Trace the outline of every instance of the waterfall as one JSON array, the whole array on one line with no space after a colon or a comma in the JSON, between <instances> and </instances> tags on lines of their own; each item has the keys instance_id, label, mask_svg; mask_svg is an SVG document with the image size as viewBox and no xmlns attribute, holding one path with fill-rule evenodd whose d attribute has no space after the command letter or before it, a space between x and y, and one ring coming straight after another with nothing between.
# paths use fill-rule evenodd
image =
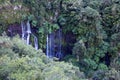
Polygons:
<instances>
[{"instance_id":1,"label":"waterfall","mask_svg":"<svg viewBox=\"0 0 120 80\"><path fill-rule=\"evenodd\" d=\"M49 41L48 43L49 39L48 34L47 36L47 45L46 54L48 58L49 56Z\"/></svg>"},{"instance_id":2,"label":"waterfall","mask_svg":"<svg viewBox=\"0 0 120 80\"><path fill-rule=\"evenodd\" d=\"M50 34L48 35L47 36L47 46L46 53L47 57L51 58L54 57L54 42L53 44L54 40L54 34Z\"/></svg>"},{"instance_id":3,"label":"waterfall","mask_svg":"<svg viewBox=\"0 0 120 80\"><path fill-rule=\"evenodd\" d=\"M27 21L27 33L31 33L31 29L29 21Z\"/></svg>"},{"instance_id":4,"label":"waterfall","mask_svg":"<svg viewBox=\"0 0 120 80\"><path fill-rule=\"evenodd\" d=\"M51 34L50 35L50 41L49 39L50 43L50 56L51 58L54 57L54 33L53 33Z\"/></svg>"},{"instance_id":5,"label":"waterfall","mask_svg":"<svg viewBox=\"0 0 120 80\"><path fill-rule=\"evenodd\" d=\"M37 51L38 49L38 38L34 35L33 34L34 38L34 46Z\"/></svg>"},{"instance_id":6,"label":"waterfall","mask_svg":"<svg viewBox=\"0 0 120 80\"><path fill-rule=\"evenodd\" d=\"M60 59L61 59L63 54L62 53L62 29L60 29L50 34L47 34L46 47L46 53L47 57L51 58L56 57ZM28 46L30 43L30 39L31 35L33 35L34 41L34 46L37 51L38 49L38 38L32 33L31 28L29 21L26 22L28 23L22 22L21 21L22 35L22 40L24 40Z\"/></svg>"},{"instance_id":7,"label":"waterfall","mask_svg":"<svg viewBox=\"0 0 120 80\"><path fill-rule=\"evenodd\" d=\"M26 30L27 34L27 39L26 42L28 46L30 43L30 38L31 30L29 21L27 21L27 32Z\"/></svg>"},{"instance_id":8,"label":"waterfall","mask_svg":"<svg viewBox=\"0 0 120 80\"><path fill-rule=\"evenodd\" d=\"M30 33L27 33L27 39L26 42L28 46L30 43Z\"/></svg>"},{"instance_id":9,"label":"waterfall","mask_svg":"<svg viewBox=\"0 0 120 80\"><path fill-rule=\"evenodd\" d=\"M21 22L22 34L22 40L26 39L25 38L25 27L23 22Z\"/></svg>"},{"instance_id":10,"label":"waterfall","mask_svg":"<svg viewBox=\"0 0 120 80\"><path fill-rule=\"evenodd\" d=\"M58 31L52 33L47 35L47 39L46 48L46 53L47 57L51 58L56 57L60 59L61 57L62 59L62 32L60 28Z\"/></svg>"},{"instance_id":11,"label":"waterfall","mask_svg":"<svg viewBox=\"0 0 120 80\"><path fill-rule=\"evenodd\" d=\"M30 23L28 20L27 23L23 22L21 22L22 36L22 40L24 40L28 46L30 43L30 38L32 33ZM38 39L33 33L34 41L34 46L37 51L38 49Z\"/></svg>"}]
</instances>

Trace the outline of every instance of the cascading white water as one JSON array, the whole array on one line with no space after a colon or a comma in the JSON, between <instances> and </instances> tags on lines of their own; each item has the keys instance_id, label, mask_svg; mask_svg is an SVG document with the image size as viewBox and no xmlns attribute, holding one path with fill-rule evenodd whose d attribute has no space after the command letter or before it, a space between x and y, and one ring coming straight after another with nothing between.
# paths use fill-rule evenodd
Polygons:
<instances>
[{"instance_id":1,"label":"cascading white water","mask_svg":"<svg viewBox=\"0 0 120 80\"><path fill-rule=\"evenodd\" d=\"M27 33L31 33L31 29L29 21L27 21Z\"/></svg>"},{"instance_id":2,"label":"cascading white water","mask_svg":"<svg viewBox=\"0 0 120 80\"><path fill-rule=\"evenodd\" d=\"M22 40L26 39L25 38L25 27L23 22L21 22L22 34Z\"/></svg>"},{"instance_id":3,"label":"cascading white water","mask_svg":"<svg viewBox=\"0 0 120 80\"><path fill-rule=\"evenodd\" d=\"M34 35L33 34L34 38L34 46L37 51L38 49L38 38Z\"/></svg>"},{"instance_id":4,"label":"cascading white water","mask_svg":"<svg viewBox=\"0 0 120 80\"><path fill-rule=\"evenodd\" d=\"M28 46L30 43L30 38L31 30L29 21L27 21L27 32L26 30L27 34L27 39L26 42Z\"/></svg>"},{"instance_id":5,"label":"cascading white water","mask_svg":"<svg viewBox=\"0 0 120 80\"><path fill-rule=\"evenodd\" d=\"M62 30L60 29L57 31L47 35L47 43L46 47L47 45L46 52L47 57L51 58L56 57L60 59L61 59L62 55L62 50L61 52L62 48L62 40L61 42L62 38ZM27 23L21 22L22 34L22 40L25 40L27 45L31 44L30 43L30 38L31 34L33 35L34 39L34 46L37 51L38 49L38 38L33 34L32 34L30 24L28 20Z\"/></svg>"},{"instance_id":6,"label":"cascading white water","mask_svg":"<svg viewBox=\"0 0 120 80\"><path fill-rule=\"evenodd\" d=\"M54 46L53 41L53 37L54 39L53 34L49 34L48 36L47 34L47 44L46 53L47 57L51 58L54 57L53 52L54 54L53 47L54 47L53 44Z\"/></svg>"},{"instance_id":7,"label":"cascading white water","mask_svg":"<svg viewBox=\"0 0 120 80\"><path fill-rule=\"evenodd\" d=\"M30 24L28 20L27 23L21 22L22 34L22 40L24 40L28 46L30 43L30 39L31 33L32 35ZM38 49L38 39L33 33L34 41L34 46L37 51Z\"/></svg>"},{"instance_id":8,"label":"cascading white water","mask_svg":"<svg viewBox=\"0 0 120 80\"><path fill-rule=\"evenodd\" d=\"M61 52L62 48L62 43L61 38L62 40L62 33L61 35L62 32L60 28L58 31L52 33L47 35L47 41L46 48L47 46L46 51L46 53L47 57L51 58L56 57L60 59L62 56L62 50Z\"/></svg>"},{"instance_id":9,"label":"cascading white water","mask_svg":"<svg viewBox=\"0 0 120 80\"><path fill-rule=\"evenodd\" d=\"M30 33L27 33L27 39L26 42L28 46L30 43Z\"/></svg>"},{"instance_id":10,"label":"cascading white water","mask_svg":"<svg viewBox=\"0 0 120 80\"><path fill-rule=\"evenodd\" d=\"M49 38L47 34L47 43L46 54L48 58L49 56Z\"/></svg>"},{"instance_id":11,"label":"cascading white water","mask_svg":"<svg viewBox=\"0 0 120 80\"><path fill-rule=\"evenodd\" d=\"M50 52L49 57L52 58L53 57L52 52L53 54L52 49L52 45L53 47L52 42L52 33L49 38L49 43L50 47L48 48L50 48Z\"/></svg>"}]
</instances>

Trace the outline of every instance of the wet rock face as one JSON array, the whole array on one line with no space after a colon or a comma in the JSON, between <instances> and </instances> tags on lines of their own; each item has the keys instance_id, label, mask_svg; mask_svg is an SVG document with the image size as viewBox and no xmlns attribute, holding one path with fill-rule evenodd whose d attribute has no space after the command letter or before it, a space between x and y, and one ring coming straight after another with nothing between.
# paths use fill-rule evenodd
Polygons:
<instances>
[{"instance_id":1,"label":"wet rock face","mask_svg":"<svg viewBox=\"0 0 120 80\"><path fill-rule=\"evenodd\" d=\"M21 25L17 23L11 25L9 25L7 31L7 35L11 37L12 37L18 34L21 36L22 32L21 27Z\"/></svg>"}]
</instances>

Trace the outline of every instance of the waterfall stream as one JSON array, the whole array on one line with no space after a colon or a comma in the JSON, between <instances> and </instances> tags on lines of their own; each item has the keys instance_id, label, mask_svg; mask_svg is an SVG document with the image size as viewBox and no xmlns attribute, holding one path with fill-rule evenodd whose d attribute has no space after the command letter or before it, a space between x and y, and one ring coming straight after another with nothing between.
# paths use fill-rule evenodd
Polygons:
<instances>
[{"instance_id":1,"label":"waterfall stream","mask_svg":"<svg viewBox=\"0 0 120 80\"><path fill-rule=\"evenodd\" d=\"M38 38L34 35L33 34L34 38L34 46L37 51L38 49Z\"/></svg>"},{"instance_id":2,"label":"waterfall stream","mask_svg":"<svg viewBox=\"0 0 120 80\"><path fill-rule=\"evenodd\" d=\"M22 40L26 39L25 38L25 27L23 22L21 22L22 34Z\"/></svg>"},{"instance_id":3,"label":"waterfall stream","mask_svg":"<svg viewBox=\"0 0 120 80\"><path fill-rule=\"evenodd\" d=\"M22 40L24 40L28 46L30 44L30 40L31 34L33 34L34 42L34 46L37 51L38 49L38 38L32 33L30 23L28 20L27 23L23 22L21 22L22 34Z\"/></svg>"},{"instance_id":4,"label":"waterfall stream","mask_svg":"<svg viewBox=\"0 0 120 80\"><path fill-rule=\"evenodd\" d=\"M26 42L28 46L30 43L30 39L31 29L29 21L27 21L27 32L26 30L27 34L27 39Z\"/></svg>"},{"instance_id":5,"label":"waterfall stream","mask_svg":"<svg viewBox=\"0 0 120 80\"><path fill-rule=\"evenodd\" d=\"M47 35L46 46L46 54L48 58L51 58L56 57L60 59L61 59L63 54L62 53L62 29L60 29L52 33ZM25 24L25 22L21 22L22 34L22 40L24 40L28 46L29 45L31 44L30 39L31 36L33 36L34 40L34 45L33 45L37 51L38 49L38 38L32 33L31 28L29 21L28 20Z\"/></svg>"},{"instance_id":6,"label":"waterfall stream","mask_svg":"<svg viewBox=\"0 0 120 80\"><path fill-rule=\"evenodd\" d=\"M48 34L47 36L47 43L46 54L48 58L49 56L49 43L48 45L49 41L48 43L49 39Z\"/></svg>"},{"instance_id":7,"label":"waterfall stream","mask_svg":"<svg viewBox=\"0 0 120 80\"><path fill-rule=\"evenodd\" d=\"M62 58L62 29L60 29L57 31L47 35L47 43L46 48L47 46L46 50L46 53L47 57L51 58L56 57L60 59Z\"/></svg>"}]
</instances>

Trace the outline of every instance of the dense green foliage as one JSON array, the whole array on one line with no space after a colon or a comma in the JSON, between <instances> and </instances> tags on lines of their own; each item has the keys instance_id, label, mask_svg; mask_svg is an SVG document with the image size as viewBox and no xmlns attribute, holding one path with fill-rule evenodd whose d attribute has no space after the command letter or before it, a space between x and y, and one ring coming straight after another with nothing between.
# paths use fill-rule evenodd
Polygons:
<instances>
[{"instance_id":1,"label":"dense green foliage","mask_svg":"<svg viewBox=\"0 0 120 80\"><path fill-rule=\"evenodd\" d=\"M39 39L39 47L44 50L45 50L46 46L46 35L55 31L60 28L62 28L63 32L64 38L69 35L69 40L72 40L74 38L75 41L68 42L63 39L63 48L70 47L72 51L72 53L65 52L64 54L73 54L71 55L67 55L64 59L65 61L70 63L70 64L62 62L61 63L59 62L49 61L43 53L42 50L37 50L39 51L34 50L31 46L27 46L21 43L21 41L16 42L16 38L12 40L13 41L8 40L9 44L4 43L6 44L2 47L0 47L1 62L2 66L0 69L2 73L0 73L0 77L9 76L10 79L16 78L20 78L17 80L21 80L23 75L25 79L31 77L36 80L37 79L44 80L56 80L56 77L59 77L60 80L68 79L69 80L77 80L80 74L76 75L73 75L74 71L78 71L79 73L79 70L84 72L86 76L92 78L96 80L110 80L112 79L119 80L120 70L119 71L120 65L120 59L119 61L120 55L120 0L20 0L22 1L16 0L0 0L0 34L9 27L8 26L8 25L16 23L20 23L21 19L23 21L28 20L30 21L32 28L36 28L37 30L35 34L36 34ZM71 70L73 66L72 65L79 67L79 69ZM70 74L64 73L68 70L70 70ZM18 6L18 9L14 10L15 6ZM61 68L61 66L65 66L65 69ZM23 7L19 9L20 4ZM2 43L7 39L9 38L5 38ZM34 62L36 59L36 57L38 61ZM33 73L37 73L34 76ZM72 36L69 34L71 32ZM16 69L15 71L11 69ZM20 67L16 66L20 65ZM24 64L25 66L22 65ZM55 76L52 75L57 75Z\"/></svg>"},{"instance_id":2,"label":"dense green foliage","mask_svg":"<svg viewBox=\"0 0 120 80\"><path fill-rule=\"evenodd\" d=\"M76 67L71 64L63 62L56 62L50 59L48 59L42 51L43 50L35 50L32 46L28 46L22 41L18 38L15 38L11 39L7 37L0 37L0 80L14 80L12 79L19 80L57 80L80 80L84 79L84 74L81 72L79 72L79 68Z\"/></svg>"}]
</instances>

